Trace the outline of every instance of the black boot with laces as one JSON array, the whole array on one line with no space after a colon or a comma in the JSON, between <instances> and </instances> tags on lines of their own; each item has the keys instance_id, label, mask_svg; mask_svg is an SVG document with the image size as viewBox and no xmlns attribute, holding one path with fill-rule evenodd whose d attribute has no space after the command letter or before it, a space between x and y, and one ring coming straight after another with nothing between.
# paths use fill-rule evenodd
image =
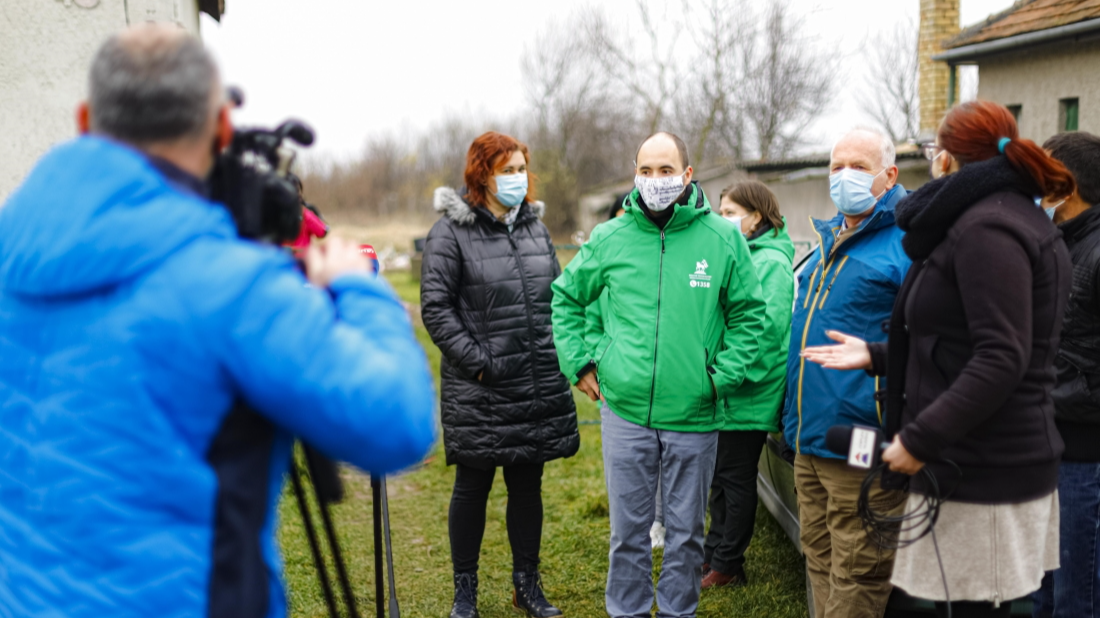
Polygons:
<instances>
[{"instance_id":1,"label":"black boot with laces","mask_svg":"<svg viewBox=\"0 0 1100 618\"><path fill-rule=\"evenodd\" d=\"M455 588L454 601L449 618L480 618L477 608L478 577L476 573L454 573L454 584Z\"/></svg>"},{"instance_id":2,"label":"black boot with laces","mask_svg":"<svg viewBox=\"0 0 1100 618\"><path fill-rule=\"evenodd\" d=\"M528 617L535 618L549 618L563 616L562 612L547 601L541 588L541 579L538 571L514 571L513 576L514 589L513 604L515 609L525 612Z\"/></svg>"}]
</instances>

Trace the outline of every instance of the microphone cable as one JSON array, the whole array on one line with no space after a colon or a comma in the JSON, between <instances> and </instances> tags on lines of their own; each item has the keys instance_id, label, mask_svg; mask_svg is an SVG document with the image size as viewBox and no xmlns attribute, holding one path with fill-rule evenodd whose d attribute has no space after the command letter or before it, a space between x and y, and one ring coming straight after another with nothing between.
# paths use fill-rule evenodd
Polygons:
<instances>
[{"instance_id":1,"label":"microphone cable","mask_svg":"<svg viewBox=\"0 0 1100 618\"><path fill-rule=\"evenodd\" d=\"M918 473L925 482L927 491L915 509L909 512L908 505L900 516L876 512L870 504L870 493L875 480L888 468L888 464L884 462L873 468L861 484L857 505L857 513L870 540L881 549L894 550L910 546L927 536L931 537L943 584L948 618L952 617L950 596L945 571L934 528L939 516L942 504L946 502L952 492L943 495L937 477L924 465ZM943 460L948 464L961 476L961 469L953 461ZM901 539L902 533L915 533L911 538Z\"/></svg>"}]
</instances>

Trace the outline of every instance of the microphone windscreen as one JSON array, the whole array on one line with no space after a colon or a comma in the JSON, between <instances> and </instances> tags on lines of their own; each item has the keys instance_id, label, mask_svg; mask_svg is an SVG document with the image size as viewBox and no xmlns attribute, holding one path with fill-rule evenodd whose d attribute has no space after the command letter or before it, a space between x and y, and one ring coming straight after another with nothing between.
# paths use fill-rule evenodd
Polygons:
<instances>
[{"instance_id":1,"label":"microphone windscreen","mask_svg":"<svg viewBox=\"0 0 1100 618\"><path fill-rule=\"evenodd\" d=\"M828 428L825 438L826 447L833 453L847 457L849 453L853 430L852 426L837 425Z\"/></svg>"}]
</instances>

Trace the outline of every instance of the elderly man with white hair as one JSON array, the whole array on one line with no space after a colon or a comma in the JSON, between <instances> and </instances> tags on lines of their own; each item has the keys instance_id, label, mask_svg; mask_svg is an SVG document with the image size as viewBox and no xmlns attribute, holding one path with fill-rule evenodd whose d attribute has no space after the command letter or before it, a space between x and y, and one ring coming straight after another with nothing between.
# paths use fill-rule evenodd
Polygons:
<instances>
[{"instance_id":1,"label":"elderly man with white hair","mask_svg":"<svg viewBox=\"0 0 1100 618\"><path fill-rule=\"evenodd\" d=\"M867 471L848 467L845 458L827 449L825 435L833 425L881 426L883 406L875 399L879 380L862 372L830 372L800 356L805 347L831 343L830 335L838 331L870 341L885 341L884 322L889 318L896 295L910 265L901 245L902 232L896 226L894 208L907 192L898 182L895 147L889 138L874 130L858 129L843 136L833 148L830 165L830 192L839 213L832 220L813 220L820 244L799 277L788 361L788 385L784 413L784 437L795 453L795 478L800 510L801 535L817 618L881 618L890 594L894 552L877 547L864 531L855 506ZM876 481L869 498L876 511L901 513L906 497L903 492L883 490Z\"/></svg>"}]
</instances>

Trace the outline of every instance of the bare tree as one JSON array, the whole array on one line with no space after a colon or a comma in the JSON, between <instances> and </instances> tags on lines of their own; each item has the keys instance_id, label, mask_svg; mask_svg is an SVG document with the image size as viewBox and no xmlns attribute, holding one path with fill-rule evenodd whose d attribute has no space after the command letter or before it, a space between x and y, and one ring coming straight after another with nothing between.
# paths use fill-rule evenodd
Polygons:
<instances>
[{"instance_id":1,"label":"bare tree","mask_svg":"<svg viewBox=\"0 0 1100 618\"><path fill-rule=\"evenodd\" d=\"M588 11L585 27L588 48L598 62L603 74L620 84L643 106L643 121L650 134L663 127L682 74L676 63L679 40L685 25L663 3L655 21L650 1L636 0L636 8L640 29L614 30L603 11L593 10ZM640 45L636 43L638 39L644 40Z\"/></svg>"},{"instance_id":2,"label":"bare tree","mask_svg":"<svg viewBox=\"0 0 1100 618\"><path fill-rule=\"evenodd\" d=\"M598 13L576 14L570 21L543 31L526 51L521 65L527 90L527 99L533 112L521 131L527 135L532 147L532 168L539 178L540 193L549 206L545 221L552 230L563 233L574 231L577 205L581 194L594 185L619 176L629 168L629 150L637 132L631 106L600 69L601 63L588 39L589 27L603 19Z\"/></svg>"},{"instance_id":3,"label":"bare tree","mask_svg":"<svg viewBox=\"0 0 1100 618\"><path fill-rule=\"evenodd\" d=\"M524 53L522 63L527 106L507 123L450 115L418 135L406 133L372 137L357 160L308 167L305 180L307 195L327 214L336 214L341 221L367 223L388 218L430 219L432 190L439 185L462 186L466 151L475 136L492 129L509 133L529 144L540 196L548 205L545 223L558 238L575 231L579 197L595 187L630 176L632 155L640 139L657 130L675 131L686 139L694 165L751 157L772 158L784 156L800 145L804 129L821 113L830 97L835 61L804 36L803 22L792 17L785 0L638 0L627 20L613 21L599 9L586 9L544 27Z\"/></svg>"},{"instance_id":4,"label":"bare tree","mask_svg":"<svg viewBox=\"0 0 1100 618\"><path fill-rule=\"evenodd\" d=\"M745 96L744 113L756 142L756 155L765 160L787 156L803 142L805 129L823 112L832 94L835 57L821 51L803 34L804 24L801 19L793 17L786 0L772 0L759 19L761 26L744 52L745 72L743 87Z\"/></svg>"},{"instance_id":5,"label":"bare tree","mask_svg":"<svg viewBox=\"0 0 1100 618\"><path fill-rule=\"evenodd\" d=\"M919 63L918 48L918 26L909 19L898 24L893 31L880 33L869 43L870 70L866 78L868 96L860 100L860 105L887 133L897 143L916 138L920 128L918 74Z\"/></svg>"},{"instance_id":6,"label":"bare tree","mask_svg":"<svg viewBox=\"0 0 1100 618\"><path fill-rule=\"evenodd\" d=\"M699 30L695 38L697 55L689 70L690 87L682 88L676 105L686 134L692 137L692 159L699 162L720 158L741 159L744 155L745 121L740 86L743 76L743 56L752 26L751 19L747 18L744 0L709 0L699 14L694 14L695 3L684 0L685 12L692 17Z\"/></svg>"},{"instance_id":7,"label":"bare tree","mask_svg":"<svg viewBox=\"0 0 1100 618\"><path fill-rule=\"evenodd\" d=\"M726 158L739 159L749 156L768 158L786 155L802 143L802 130L820 115L830 98L835 55L819 49L804 33L804 21L793 16L786 0L768 0L763 11L754 8L761 3L744 0L709 0L699 9L699 2L683 0L681 12L688 20L661 18L664 29L655 27L652 13L668 14L668 5L655 0L649 3L637 0L637 23L627 27L635 36L618 38L601 12L590 13L586 30L589 44L606 76L623 87L642 106L638 113L650 133L659 129L678 130L688 137L694 161L700 162Z\"/></svg>"}]
</instances>

